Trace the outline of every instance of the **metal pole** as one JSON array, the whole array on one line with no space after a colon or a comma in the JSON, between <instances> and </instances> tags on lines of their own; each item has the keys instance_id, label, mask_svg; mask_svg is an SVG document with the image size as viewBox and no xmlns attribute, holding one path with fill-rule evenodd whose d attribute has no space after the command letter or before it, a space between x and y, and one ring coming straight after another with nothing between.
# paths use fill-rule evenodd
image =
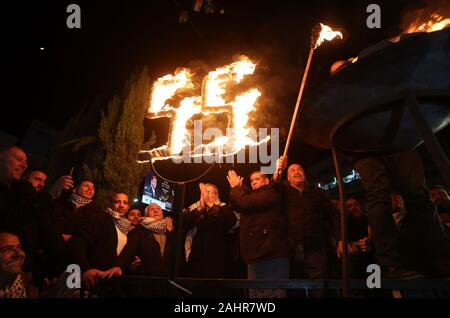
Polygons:
<instances>
[{"instance_id":1,"label":"metal pole","mask_svg":"<svg viewBox=\"0 0 450 318\"><path fill-rule=\"evenodd\" d=\"M411 114L414 119L417 128L424 141L426 147L433 161L441 173L443 178L449 188L450 186L450 162L440 145L431 128L429 123L423 114L417 101L412 91L405 91L405 97L406 103Z\"/></svg>"},{"instance_id":2,"label":"metal pole","mask_svg":"<svg viewBox=\"0 0 450 318\"><path fill-rule=\"evenodd\" d=\"M335 148L332 143L331 147L336 174L337 181L339 193L340 207L340 219L341 239L343 247L342 256L341 254L342 262L342 278L343 298L348 298L349 277L348 276L348 248L347 225L347 220L344 209L344 196L342 180L341 175L340 168Z\"/></svg>"},{"instance_id":3,"label":"metal pole","mask_svg":"<svg viewBox=\"0 0 450 318\"><path fill-rule=\"evenodd\" d=\"M180 249L182 241L183 231L182 224L183 206L184 208L185 194L186 185L184 182L177 184L179 192L179 197L177 201L177 213L176 218L177 220L175 229L176 239L175 252L174 250L175 255L175 259L174 266L172 270L171 280L175 280L178 276L178 271L180 263L180 254L181 250Z\"/></svg>"},{"instance_id":4,"label":"metal pole","mask_svg":"<svg viewBox=\"0 0 450 318\"><path fill-rule=\"evenodd\" d=\"M182 246L183 230L182 226L183 210L185 200L186 182L182 182L177 184L178 187L179 197L177 201L176 208L177 213L176 218L176 225L175 230L176 238L176 242L174 250L175 259L173 263L174 265L171 270L169 277L169 283L179 289L189 294L193 293L184 288L176 283L175 282L179 274L178 270L180 266L181 252L180 246Z\"/></svg>"}]
</instances>

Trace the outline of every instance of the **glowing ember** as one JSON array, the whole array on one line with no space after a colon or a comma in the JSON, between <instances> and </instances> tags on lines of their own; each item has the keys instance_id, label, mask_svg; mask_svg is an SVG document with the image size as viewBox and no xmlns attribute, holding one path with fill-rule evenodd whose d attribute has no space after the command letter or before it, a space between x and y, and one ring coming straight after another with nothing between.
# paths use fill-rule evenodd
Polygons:
<instances>
[{"instance_id":1,"label":"glowing ember","mask_svg":"<svg viewBox=\"0 0 450 318\"><path fill-rule=\"evenodd\" d=\"M247 57L242 55L238 61L210 72L202 81L202 96L186 97L179 102L174 102L174 96L181 91L185 92L196 88L192 80L193 74L187 69L182 69L173 75L165 75L154 82L152 89L151 103L147 113L147 118L154 118L167 117L171 118L171 126L168 144L164 146L144 152L150 153L153 161L180 157L187 152L191 158L206 155L218 155L222 156L234 154L249 145L257 145L263 142L267 142L269 138L257 142L250 138L250 127L248 127L249 113L255 110L254 104L261 94L258 89L252 88L236 96L229 94L226 89L232 88L243 80L245 76L253 74L257 66ZM188 121L195 115L199 114L206 115L228 113L229 119L228 128L233 128L231 136L218 136L210 143L197 145L191 150L191 136L186 126ZM175 103L179 105L171 105Z\"/></svg>"},{"instance_id":2,"label":"glowing ember","mask_svg":"<svg viewBox=\"0 0 450 318\"><path fill-rule=\"evenodd\" d=\"M445 18L441 15L437 13L433 13L430 17L423 21L423 19L418 18L410 24L406 30L402 33L407 34L417 32L426 32L428 33L438 31L450 26L450 18Z\"/></svg>"},{"instance_id":3,"label":"glowing ember","mask_svg":"<svg viewBox=\"0 0 450 318\"><path fill-rule=\"evenodd\" d=\"M343 37L342 33L337 31L333 31L330 27L320 23L321 29L319 36L315 44L314 49L318 48L321 44L322 45L325 40L330 41L337 37L340 37L341 40Z\"/></svg>"}]
</instances>

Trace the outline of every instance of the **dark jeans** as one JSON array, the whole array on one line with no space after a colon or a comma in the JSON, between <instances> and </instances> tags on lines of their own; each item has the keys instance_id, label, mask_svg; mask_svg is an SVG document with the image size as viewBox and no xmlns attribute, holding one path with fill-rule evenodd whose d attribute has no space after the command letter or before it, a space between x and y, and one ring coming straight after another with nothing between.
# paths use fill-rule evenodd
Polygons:
<instances>
[{"instance_id":1,"label":"dark jeans","mask_svg":"<svg viewBox=\"0 0 450 318\"><path fill-rule=\"evenodd\" d=\"M290 277L294 279L316 279L314 280L326 279L328 275L328 250L325 248L309 248L306 246L298 244L295 249L296 250L291 260L291 273ZM320 298L324 296L324 289L312 289L307 291L308 295L306 296L313 298ZM305 295L303 291L299 290L293 290L289 292L289 296L294 297L302 297Z\"/></svg>"},{"instance_id":2,"label":"dark jeans","mask_svg":"<svg viewBox=\"0 0 450 318\"><path fill-rule=\"evenodd\" d=\"M277 257L277 258L261 261L252 264L248 264L248 279L263 279L272 280L289 279L289 257ZM280 288L268 289L258 288L249 289L249 298L286 298L286 290Z\"/></svg>"},{"instance_id":3,"label":"dark jeans","mask_svg":"<svg viewBox=\"0 0 450 318\"><path fill-rule=\"evenodd\" d=\"M417 151L409 151L398 154L380 157L367 157L359 159L355 162L355 168L359 171L366 194L369 222L372 232L372 239L375 247L377 259L382 266L401 266L399 254L399 244L395 224L393 219L390 195L393 188L397 190L403 198L408 215L407 218L420 225L421 237L421 242L428 259L435 261L449 259L449 247L443 230L443 226L435 207L430 200L430 194L425 184L423 167Z\"/></svg>"}]
</instances>

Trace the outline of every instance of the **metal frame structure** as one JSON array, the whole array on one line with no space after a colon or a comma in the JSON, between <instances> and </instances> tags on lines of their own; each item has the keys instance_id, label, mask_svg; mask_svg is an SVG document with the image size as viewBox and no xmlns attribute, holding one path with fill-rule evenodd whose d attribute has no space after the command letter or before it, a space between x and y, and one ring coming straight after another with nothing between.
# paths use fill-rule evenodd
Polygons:
<instances>
[{"instance_id":1,"label":"metal frame structure","mask_svg":"<svg viewBox=\"0 0 450 318\"><path fill-rule=\"evenodd\" d=\"M363 111L351 114L338 122L333 128L330 133L330 141L334 164L336 172L340 203L340 209L341 231L343 246L343 253L342 257L343 263L342 284L344 297L348 296L349 279L348 272L348 261L347 244L348 240L347 225L344 208L344 191L339 162L336 150L340 148L335 139L336 134L342 129L358 120L375 113L392 109L391 118L384 135L383 141L387 142L395 137L402 116L406 107L414 119L414 121L417 129L422 138L429 153L433 161L442 174L443 179L450 188L450 162L441 147L419 105L418 98L445 98L449 99L447 106L450 108L450 90L423 90L419 91L405 90L402 95L383 104L368 108ZM392 101L400 101L404 103L392 103Z\"/></svg>"}]
</instances>

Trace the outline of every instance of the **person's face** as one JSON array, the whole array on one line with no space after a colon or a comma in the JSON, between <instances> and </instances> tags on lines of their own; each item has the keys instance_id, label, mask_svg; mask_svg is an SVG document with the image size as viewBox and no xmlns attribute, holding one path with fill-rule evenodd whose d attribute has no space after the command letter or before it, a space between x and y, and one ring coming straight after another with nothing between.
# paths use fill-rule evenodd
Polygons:
<instances>
[{"instance_id":1,"label":"person's face","mask_svg":"<svg viewBox=\"0 0 450 318\"><path fill-rule=\"evenodd\" d=\"M22 249L21 245L17 236L7 233L2 233L0 236L0 272L11 276L19 274L22 272L22 266L25 258L25 254Z\"/></svg>"},{"instance_id":2,"label":"person's face","mask_svg":"<svg viewBox=\"0 0 450 318\"><path fill-rule=\"evenodd\" d=\"M112 199L112 209L122 215L124 215L128 212L129 208L129 204L128 197L126 194L120 193L118 193L114 195Z\"/></svg>"},{"instance_id":3,"label":"person's face","mask_svg":"<svg viewBox=\"0 0 450 318\"><path fill-rule=\"evenodd\" d=\"M251 186L253 190L255 190L265 185L268 185L269 183L269 179L260 173L258 172L254 173L250 176L250 178Z\"/></svg>"},{"instance_id":4,"label":"person's face","mask_svg":"<svg viewBox=\"0 0 450 318\"><path fill-rule=\"evenodd\" d=\"M348 199L346 202L345 206L347 213L355 217L358 217L362 215L362 211L360 203L355 199Z\"/></svg>"},{"instance_id":5,"label":"person's face","mask_svg":"<svg viewBox=\"0 0 450 318\"><path fill-rule=\"evenodd\" d=\"M430 190L431 200L435 205L442 203L448 200L448 196L447 192L443 189L438 188L434 188Z\"/></svg>"},{"instance_id":6,"label":"person's face","mask_svg":"<svg viewBox=\"0 0 450 318\"><path fill-rule=\"evenodd\" d=\"M210 202L215 202L219 200L219 196L218 191L216 187L211 185L206 185L206 192L208 193L209 199L212 201Z\"/></svg>"},{"instance_id":7,"label":"person's face","mask_svg":"<svg viewBox=\"0 0 450 318\"><path fill-rule=\"evenodd\" d=\"M74 189L74 192L78 195L87 199L91 200L93 197L95 193L95 187L93 183L89 181L83 181L79 186Z\"/></svg>"},{"instance_id":8,"label":"person's face","mask_svg":"<svg viewBox=\"0 0 450 318\"><path fill-rule=\"evenodd\" d=\"M160 206L156 204L150 204L148 208L148 216L156 219L157 220L162 220L164 217L163 212Z\"/></svg>"},{"instance_id":9,"label":"person's face","mask_svg":"<svg viewBox=\"0 0 450 318\"><path fill-rule=\"evenodd\" d=\"M136 209L133 209L129 211L127 215L127 219L135 226L136 226L141 223L142 218L140 210Z\"/></svg>"},{"instance_id":10,"label":"person's face","mask_svg":"<svg viewBox=\"0 0 450 318\"><path fill-rule=\"evenodd\" d=\"M28 165L27 162L27 157L25 153L21 149L14 147L3 153L0 158L0 175L4 178L9 182L16 181L20 180L21 177Z\"/></svg>"},{"instance_id":11,"label":"person's face","mask_svg":"<svg viewBox=\"0 0 450 318\"><path fill-rule=\"evenodd\" d=\"M297 186L301 186L305 181L305 176L303 168L299 165L297 164L292 164L288 169L287 174L287 178L289 183Z\"/></svg>"},{"instance_id":12,"label":"person's face","mask_svg":"<svg viewBox=\"0 0 450 318\"><path fill-rule=\"evenodd\" d=\"M45 185L46 179L47 178L46 174L40 171L33 171L27 176L26 181L27 181L32 184L32 185L38 193L39 192L43 190Z\"/></svg>"},{"instance_id":13,"label":"person's face","mask_svg":"<svg viewBox=\"0 0 450 318\"><path fill-rule=\"evenodd\" d=\"M156 177L152 177L151 184L152 188L156 188L157 186L157 179Z\"/></svg>"},{"instance_id":14,"label":"person's face","mask_svg":"<svg viewBox=\"0 0 450 318\"><path fill-rule=\"evenodd\" d=\"M335 208L335 209L339 211L340 209L340 201L335 199L332 199L331 202Z\"/></svg>"}]
</instances>

